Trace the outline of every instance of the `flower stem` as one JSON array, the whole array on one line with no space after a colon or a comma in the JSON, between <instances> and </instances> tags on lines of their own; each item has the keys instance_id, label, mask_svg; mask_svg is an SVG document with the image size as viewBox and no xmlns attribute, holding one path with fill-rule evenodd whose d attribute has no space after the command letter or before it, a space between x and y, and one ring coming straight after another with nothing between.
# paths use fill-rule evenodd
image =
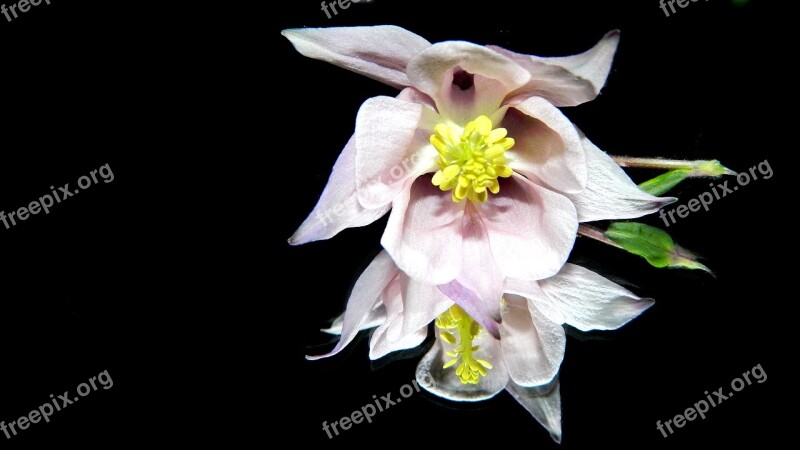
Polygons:
<instances>
[{"instance_id":1,"label":"flower stem","mask_svg":"<svg viewBox=\"0 0 800 450\"><path fill-rule=\"evenodd\" d=\"M583 236L588 237L612 246L618 248L622 249L623 247L616 243L605 235L603 231L595 227L589 225L581 224L578 229L578 234Z\"/></svg>"}]
</instances>

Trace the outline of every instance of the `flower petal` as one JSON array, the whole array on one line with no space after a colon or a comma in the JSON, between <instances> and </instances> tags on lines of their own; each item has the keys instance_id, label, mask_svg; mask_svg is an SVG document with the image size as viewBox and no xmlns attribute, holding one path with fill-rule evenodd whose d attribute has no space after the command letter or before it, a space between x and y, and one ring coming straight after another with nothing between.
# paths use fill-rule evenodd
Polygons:
<instances>
[{"instance_id":1,"label":"flower petal","mask_svg":"<svg viewBox=\"0 0 800 450\"><path fill-rule=\"evenodd\" d=\"M619 328L640 314L654 304L654 299L641 298L619 285L585 268L572 264L566 264L560 273L548 279L540 281L540 287L561 311L566 323L582 331L599 330L610 330Z\"/></svg>"},{"instance_id":2,"label":"flower petal","mask_svg":"<svg viewBox=\"0 0 800 450\"><path fill-rule=\"evenodd\" d=\"M514 294L525 298L534 304L539 311L548 319L552 322L559 324L566 323L560 310L557 306L544 292L539 286L539 282L535 281L518 280L510 277L504 280L504 292L507 294Z\"/></svg>"},{"instance_id":3,"label":"flower petal","mask_svg":"<svg viewBox=\"0 0 800 450\"><path fill-rule=\"evenodd\" d=\"M384 323L387 319L386 308L379 301L370 312L368 316L360 326L359 331L377 327ZM334 319L331 325L327 328L320 330L326 333L336 335L341 335L344 321L344 313Z\"/></svg>"},{"instance_id":4,"label":"flower petal","mask_svg":"<svg viewBox=\"0 0 800 450\"><path fill-rule=\"evenodd\" d=\"M503 276L526 280L535 280L549 277L558 272L566 260L574 244L578 225L576 211L571 201L562 195L535 184L521 176L513 176L501 184L500 192L479 207L481 218L486 227L494 259Z\"/></svg>"},{"instance_id":5,"label":"flower petal","mask_svg":"<svg viewBox=\"0 0 800 450\"><path fill-rule=\"evenodd\" d=\"M606 81L619 40L619 31L615 30L608 33L591 49L581 54L564 57L541 57L516 53L496 46L488 46L493 50L511 59L530 73L530 81L510 95L525 98L532 96L544 97L558 107L578 105L596 98Z\"/></svg>"},{"instance_id":6,"label":"flower petal","mask_svg":"<svg viewBox=\"0 0 800 450\"><path fill-rule=\"evenodd\" d=\"M496 305L489 299L484 299L475 292L465 287L455 280L448 283L437 286L441 292L456 303L471 317L475 320L490 334L495 338L500 338L498 323L500 320L499 307L500 299L495 300Z\"/></svg>"},{"instance_id":7,"label":"flower petal","mask_svg":"<svg viewBox=\"0 0 800 450\"><path fill-rule=\"evenodd\" d=\"M361 106L357 116L355 137L356 149L355 174L359 202L366 208L376 208L390 202L403 188L404 183L408 180L435 169L438 154L429 141L436 118L436 113L424 105L394 98L381 96L369 99Z\"/></svg>"},{"instance_id":8,"label":"flower petal","mask_svg":"<svg viewBox=\"0 0 800 450\"><path fill-rule=\"evenodd\" d=\"M588 139L583 136L582 141L586 152L589 175L585 190L579 193L566 195L574 202L578 212L578 218L580 222L603 220L635 218L649 214L676 200L672 197L656 197L644 192L632 181L618 164L610 157L596 146Z\"/></svg>"},{"instance_id":9,"label":"flower petal","mask_svg":"<svg viewBox=\"0 0 800 450\"><path fill-rule=\"evenodd\" d=\"M527 388L516 385L512 382L506 387L511 396L516 400L548 431L555 442L560 444L562 433L561 400L560 395L560 384L557 377L553 382L545 386Z\"/></svg>"},{"instance_id":10,"label":"flower petal","mask_svg":"<svg viewBox=\"0 0 800 450\"><path fill-rule=\"evenodd\" d=\"M526 299L516 295L507 295L500 328L501 344L504 358L509 370L509 374L514 383L527 387L543 385L549 382L556 376L563 358L566 342L565 332L562 326L549 320L538 310L534 304Z\"/></svg>"},{"instance_id":11,"label":"flower petal","mask_svg":"<svg viewBox=\"0 0 800 450\"><path fill-rule=\"evenodd\" d=\"M310 360L315 360L332 356L338 353L353 340L366 321L377 303L381 301L381 294L388 284L398 275L399 271L387 253L383 251L375 258L356 281L346 307L340 340L331 352L323 355L305 357Z\"/></svg>"},{"instance_id":12,"label":"flower petal","mask_svg":"<svg viewBox=\"0 0 800 450\"><path fill-rule=\"evenodd\" d=\"M435 285L447 283L458 275L462 262L462 222L464 215L464 205L454 203L449 193L442 192L432 184L429 175L416 180L395 199L393 206L381 243L400 269L410 277L422 282Z\"/></svg>"},{"instance_id":13,"label":"flower petal","mask_svg":"<svg viewBox=\"0 0 800 450\"><path fill-rule=\"evenodd\" d=\"M515 146L507 153L510 167L530 178L537 177L556 190L566 193L580 192L586 187L588 174L586 152L582 144L580 135L572 122L548 101L539 97L532 97L508 110L503 121L503 126L508 129L508 134L515 139Z\"/></svg>"},{"instance_id":14,"label":"flower petal","mask_svg":"<svg viewBox=\"0 0 800 450\"><path fill-rule=\"evenodd\" d=\"M427 328L421 328L405 336L398 340L390 340L387 336L393 327L390 326L386 329L376 329L371 338L370 343L369 358L372 360L377 360L393 352L398 351L405 350L417 347L423 343L427 337Z\"/></svg>"},{"instance_id":15,"label":"flower petal","mask_svg":"<svg viewBox=\"0 0 800 450\"><path fill-rule=\"evenodd\" d=\"M355 171L356 148L354 137L351 137L335 163L327 184L312 212L288 241L292 245L298 245L314 241L328 239L334 236L346 228L364 226L370 224L384 215L391 206L389 202L374 208L364 208L358 201L356 192Z\"/></svg>"},{"instance_id":16,"label":"flower petal","mask_svg":"<svg viewBox=\"0 0 800 450\"><path fill-rule=\"evenodd\" d=\"M406 66L413 56L430 45L428 41L417 35L397 26L361 26L356 27L307 28L303 29L286 29L281 32L294 46L296 50L304 56L328 62L398 88L407 87L410 83L406 74Z\"/></svg>"},{"instance_id":17,"label":"flower petal","mask_svg":"<svg viewBox=\"0 0 800 450\"><path fill-rule=\"evenodd\" d=\"M409 63L407 70L412 85L435 100L439 113L462 126L482 114L488 115L498 108L508 93L524 85L529 79L528 72L508 58L486 47L463 41L448 41L434 44L417 54Z\"/></svg>"},{"instance_id":18,"label":"flower petal","mask_svg":"<svg viewBox=\"0 0 800 450\"><path fill-rule=\"evenodd\" d=\"M401 274L399 278L402 296L403 318L401 337L407 335L427 326L440 315L453 305L453 301L440 291L437 286L418 282L412 279L405 274Z\"/></svg>"},{"instance_id":19,"label":"flower petal","mask_svg":"<svg viewBox=\"0 0 800 450\"><path fill-rule=\"evenodd\" d=\"M508 383L509 379L507 369L503 359L498 341L488 335L484 335L475 340L476 345L480 345L480 358L490 361L494 368L487 370L487 375L481 377L477 384L462 384L455 372L455 366L446 369L442 368L445 361L451 358L444 355L445 350L441 340L437 338L433 346L419 362L416 372L416 379L418 384L433 394L446 399L456 401L479 401L491 398L504 389Z\"/></svg>"},{"instance_id":20,"label":"flower petal","mask_svg":"<svg viewBox=\"0 0 800 450\"><path fill-rule=\"evenodd\" d=\"M489 237L478 210L479 206L469 203L466 208L466 219L463 224L463 233L464 239L463 244L464 260L458 280L461 284L479 294L484 302L492 302L496 311L495 318L499 317L499 301L503 292L503 275L496 266L489 242Z\"/></svg>"}]
</instances>

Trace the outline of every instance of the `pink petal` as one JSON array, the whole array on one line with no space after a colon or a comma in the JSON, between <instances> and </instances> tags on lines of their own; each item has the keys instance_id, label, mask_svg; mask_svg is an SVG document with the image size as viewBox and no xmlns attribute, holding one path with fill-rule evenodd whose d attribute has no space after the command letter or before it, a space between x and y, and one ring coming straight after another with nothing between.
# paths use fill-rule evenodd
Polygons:
<instances>
[{"instance_id":1,"label":"pink petal","mask_svg":"<svg viewBox=\"0 0 800 450\"><path fill-rule=\"evenodd\" d=\"M503 312L503 320L500 327L501 345L510 376L513 382L521 386L529 387L542 385L548 383L556 376L563 358L566 342L566 337L562 326L547 319L536 307L533 303L524 298L514 295L505 295L506 307Z\"/></svg>"},{"instance_id":2,"label":"pink petal","mask_svg":"<svg viewBox=\"0 0 800 450\"><path fill-rule=\"evenodd\" d=\"M391 352L414 347L420 344L426 338L428 325L438 316L446 311L454 303L448 297L443 294L434 286L416 282L401 272L398 276L383 293L383 302L386 306L388 318L381 327L374 331L370 344L370 359L377 359Z\"/></svg>"},{"instance_id":3,"label":"pink petal","mask_svg":"<svg viewBox=\"0 0 800 450\"><path fill-rule=\"evenodd\" d=\"M574 202L578 212L578 218L580 222L603 220L636 218L649 214L676 200L672 197L656 197L642 191L610 157L596 146L587 138L583 137L582 142L586 152L589 174L586 189L579 193L566 195Z\"/></svg>"},{"instance_id":4,"label":"pink petal","mask_svg":"<svg viewBox=\"0 0 800 450\"><path fill-rule=\"evenodd\" d=\"M436 158L438 154L429 141L437 114L425 106L389 97L374 97L363 103L356 120L356 185L359 202L366 208L376 208L391 202L401 191L406 181L436 168Z\"/></svg>"},{"instance_id":5,"label":"pink petal","mask_svg":"<svg viewBox=\"0 0 800 450\"><path fill-rule=\"evenodd\" d=\"M464 215L464 203L457 204L452 201L450 193L442 191L431 183L430 176L424 176L417 179L396 198L385 230L381 240L383 246L402 271L412 278L421 282L438 285L446 283L456 278L460 270L462 262L462 223Z\"/></svg>"},{"instance_id":6,"label":"pink petal","mask_svg":"<svg viewBox=\"0 0 800 450\"><path fill-rule=\"evenodd\" d=\"M649 298L642 299L621 286L589 270L573 264L566 264L558 274L540 282L541 288L560 310L566 323L583 331L617 329L636 317L655 303Z\"/></svg>"},{"instance_id":7,"label":"pink petal","mask_svg":"<svg viewBox=\"0 0 800 450\"><path fill-rule=\"evenodd\" d=\"M507 152L510 167L529 178L539 178L556 190L566 193L580 192L585 188L588 175L587 170L586 152L582 144L580 135L571 121L549 102L539 97L532 97L508 110L502 124L508 131L508 135L516 140L514 147Z\"/></svg>"},{"instance_id":8,"label":"pink petal","mask_svg":"<svg viewBox=\"0 0 800 450\"><path fill-rule=\"evenodd\" d=\"M525 388L514 384L513 382L509 382L507 389L514 399L518 401L550 434L553 440L557 443L561 443L562 431L562 420L561 407L560 384L557 377L554 381L545 386Z\"/></svg>"},{"instance_id":9,"label":"pink petal","mask_svg":"<svg viewBox=\"0 0 800 450\"><path fill-rule=\"evenodd\" d=\"M385 306L379 302L375 305L367 318L361 323L359 331L377 327L384 323L387 319L387 314ZM323 332L335 335L341 335L344 318L344 313L335 318L329 327L321 330Z\"/></svg>"},{"instance_id":10,"label":"pink petal","mask_svg":"<svg viewBox=\"0 0 800 450\"><path fill-rule=\"evenodd\" d=\"M486 229L478 211L479 206L468 204L466 208L467 219L463 223L463 257L464 261L457 281L463 286L475 292L486 305L491 317L495 320L499 320L499 301L503 293L504 277L495 263Z\"/></svg>"},{"instance_id":11,"label":"pink petal","mask_svg":"<svg viewBox=\"0 0 800 450\"><path fill-rule=\"evenodd\" d=\"M503 276L526 280L535 280L549 277L558 272L566 260L574 244L578 224L576 211L571 201L562 195L535 184L518 175L502 181L499 194L493 196L485 203L480 205L479 211L483 222L486 227L494 259Z\"/></svg>"},{"instance_id":12,"label":"pink petal","mask_svg":"<svg viewBox=\"0 0 800 450\"><path fill-rule=\"evenodd\" d=\"M412 333L421 328L427 327L438 316L443 313L453 305L453 301L440 291L436 286L418 282L401 273L399 280L401 288L403 313L402 335L406 335Z\"/></svg>"},{"instance_id":13,"label":"pink petal","mask_svg":"<svg viewBox=\"0 0 800 450\"><path fill-rule=\"evenodd\" d=\"M398 88L411 85L406 74L406 67L413 56L430 45L428 41L402 28L394 26L372 26L370 27L343 27L292 29L283 30L282 35L289 39L297 51L307 57L324 61L366 76Z\"/></svg>"},{"instance_id":14,"label":"pink petal","mask_svg":"<svg viewBox=\"0 0 800 450\"><path fill-rule=\"evenodd\" d=\"M471 317L476 321L490 334L495 338L500 338L498 323L500 321L499 306L499 298L493 302L489 299L485 299L481 297L475 292L463 286L455 280L448 283L444 284L438 286L439 290L457 304Z\"/></svg>"},{"instance_id":15,"label":"pink petal","mask_svg":"<svg viewBox=\"0 0 800 450\"><path fill-rule=\"evenodd\" d=\"M387 286L398 274L398 269L386 252L381 252L371 263L356 281L346 307L340 340L331 352L323 355L305 357L310 360L315 360L332 356L338 353L355 338L377 303L381 302L381 294Z\"/></svg>"},{"instance_id":16,"label":"pink petal","mask_svg":"<svg viewBox=\"0 0 800 450\"><path fill-rule=\"evenodd\" d=\"M418 53L409 63L407 70L412 85L435 100L439 112L444 116L462 125L482 114L489 115L498 108L508 93L525 84L529 78L529 74L510 59L488 48L467 42L457 41L450 41L435 44ZM473 76L470 82L466 84L454 79L454 75L461 76L465 72Z\"/></svg>"},{"instance_id":17,"label":"pink petal","mask_svg":"<svg viewBox=\"0 0 800 450\"><path fill-rule=\"evenodd\" d=\"M578 55L549 58L520 54L495 46L488 47L511 59L530 73L530 81L525 85L509 95L524 98L532 96L544 97L558 107L575 106L596 98L607 79L619 40L619 31L608 32L592 49Z\"/></svg>"},{"instance_id":18,"label":"pink petal","mask_svg":"<svg viewBox=\"0 0 800 450\"><path fill-rule=\"evenodd\" d=\"M390 208L389 203L373 208L364 208L358 201L356 192L355 169L356 149L354 138L351 137L336 162L333 168L327 184L316 205L311 213L289 240L290 245L298 245L313 241L331 238L344 229L351 227L358 227L368 225L383 216Z\"/></svg>"}]
</instances>

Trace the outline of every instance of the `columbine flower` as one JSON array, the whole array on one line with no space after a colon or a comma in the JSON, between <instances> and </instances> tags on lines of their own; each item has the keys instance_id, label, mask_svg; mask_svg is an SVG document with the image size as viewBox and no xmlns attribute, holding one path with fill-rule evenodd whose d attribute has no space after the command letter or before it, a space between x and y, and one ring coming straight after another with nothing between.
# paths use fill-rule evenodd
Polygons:
<instances>
[{"instance_id":1,"label":"columbine flower","mask_svg":"<svg viewBox=\"0 0 800 450\"><path fill-rule=\"evenodd\" d=\"M354 134L340 156L316 208L290 240L293 245L331 237L344 228L367 225L393 208L381 243L404 273L428 284L444 284L474 270L462 266L479 263L463 258L467 241L477 236L487 240L492 258L504 277L536 281L556 274L563 265L573 245L579 221L631 218L651 213L668 201L641 192L610 158L587 140L556 107L577 105L595 98L604 84L618 41L618 32L608 33L595 47L580 55L557 58L544 58L458 41L433 44L401 28L390 26L284 30L284 34L301 54L335 64L402 89L397 98L378 97L367 100L358 113Z\"/></svg>"},{"instance_id":2,"label":"columbine flower","mask_svg":"<svg viewBox=\"0 0 800 450\"><path fill-rule=\"evenodd\" d=\"M373 261L356 282L345 312L326 332L342 335L335 348L327 354L308 358L315 359L331 356L341 351L363 329L377 327L370 340L370 358L376 359L394 351L416 347L426 339L429 323L434 322L437 333L436 343L418 364L416 378L429 392L454 401L477 401L491 398L505 388L559 441L561 432L560 397L557 375L564 353L566 339L562 323L584 331L617 329L654 304L651 299L643 299L599 275L576 265L568 264L556 275L538 282L507 279L503 281L502 295L496 302L500 307L500 316L495 318L488 312L478 294L461 285L433 286L415 281L400 271L386 252L382 252Z\"/></svg>"}]
</instances>

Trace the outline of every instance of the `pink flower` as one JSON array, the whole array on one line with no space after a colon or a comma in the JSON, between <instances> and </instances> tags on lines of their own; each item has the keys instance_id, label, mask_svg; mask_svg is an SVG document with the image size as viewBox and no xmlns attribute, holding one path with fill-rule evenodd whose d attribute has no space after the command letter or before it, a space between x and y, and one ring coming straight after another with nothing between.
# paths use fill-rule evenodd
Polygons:
<instances>
[{"instance_id":1,"label":"pink flower","mask_svg":"<svg viewBox=\"0 0 800 450\"><path fill-rule=\"evenodd\" d=\"M490 398L504 390L509 392L559 441L561 433L560 393L556 377L564 354L566 339L562 324L568 324L582 331L616 329L637 316L653 304L652 299L643 299L599 275L576 265L566 264L558 274L542 281L502 280L502 301L494 301L499 306L497 318L485 307L479 295L457 283L446 286L432 286L411 279L398 268L386 252L381 252L356 282L344 314L326 331L341 336L335 348L327 354L308 358L317 359L337 354L362 330L376 327L370 339L370 359L376 359L395 351L416 347L425 340L430 322L435 322L438 332L435 344L418 364L416 379L431 393L454 401L478 401Z\"/></svg>"},{"instance_id":2,"label":"pink flower","mask_svg":"<svg viewBox=\"0 0 800 450\"><path fill-rule=\"evenodd\" d=\"M642 193L606 154L593 145L556 107L577 105L595 98L605 82L618 41L618 32L611 32L589 51L570 57L544 58L458 41L431 44L415 34L394 26L365 27L286 30L282 32L303 55L329 62L402 89L397 98L378 97L367 100L358 112L354 135L346 145L313 212L290 240L293 245L331 237L346 228L367 225L393 209L381 243L400 269L413 279L440 286L461 277L461 284L475 283L487 254L505 277L524 280L549 278L561 269L574 243L579 221L631 218L651 213L670 200ZM465 257L472 241L485 240L489 250L476 261Z\"/></svg>"}]
</instances>

